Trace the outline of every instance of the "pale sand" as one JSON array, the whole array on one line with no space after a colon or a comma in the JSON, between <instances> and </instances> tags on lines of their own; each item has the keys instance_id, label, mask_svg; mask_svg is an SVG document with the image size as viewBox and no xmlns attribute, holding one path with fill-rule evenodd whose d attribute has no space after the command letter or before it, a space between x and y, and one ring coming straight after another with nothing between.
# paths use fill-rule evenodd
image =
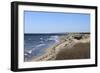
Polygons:
<instances>
[{"instance_id":1,"label":"pale sand","mask_svg":"<svg viewBox=\"0 0 100 73\"><path fill-rule=\"evenodd\" d=\"M55 47L56 51L56 53L59 53L59 51L63 50L65 46L66 48L67 46L67 50L68 49L72 48L75 44L80 43L89 43L90 42L90 38L86 38L88 39L75 40L77 39L72 39L70 43L70 41L66 41L62 43Z\"/></svg>"},{"instance_id":2,"label":"pale sand","mask_svg":"<svg viewBox=\"0 0 100 73\"><path fill-rule=\"evenodd\" d=\"M56 58L57 60L60 59L58 60L65 59L79 59L90 58L90 38L85 38L87 39L75 40L77 39L72 39L72 42L69 43L69 41L65 41L65 42L56 47L57 51L56 50L57 54ZM67 44L67 45L66 46L66 44Z\"/></svg>"}]
</instances>

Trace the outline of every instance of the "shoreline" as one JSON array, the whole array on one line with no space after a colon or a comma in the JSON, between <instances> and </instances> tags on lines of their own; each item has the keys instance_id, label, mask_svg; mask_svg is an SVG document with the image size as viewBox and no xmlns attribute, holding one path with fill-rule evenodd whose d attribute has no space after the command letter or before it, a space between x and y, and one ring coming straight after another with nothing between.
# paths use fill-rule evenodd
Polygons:
<instances>
[{"instance_id":1,"label":"shoreline","mask_svg":"<svg viewBox=\"0 0 100 73\"><path fill-rule=\"evenodd\" d=\"M83 35L82 33L82 38L81 39L77 39L73 38L73 36L78 37L74 35L76 35L76 33L73 34L69 34L68 36L64 36L60 37L60 43L52 46L47 49L45 54L39 57L32 60L33 61L42 61L57 60L72 59L84 59L87 58L85 59L90 58L90 38L89 34L85 34ZM87 53L87 55L85 58L85 54ZM79 36L81 35L79 34L78 34ZM83 53L82 55L80 54ZM75 56L76 54L76 58ZM89 49L86 49L87 48Z\"/></svg>"}]
</instances>

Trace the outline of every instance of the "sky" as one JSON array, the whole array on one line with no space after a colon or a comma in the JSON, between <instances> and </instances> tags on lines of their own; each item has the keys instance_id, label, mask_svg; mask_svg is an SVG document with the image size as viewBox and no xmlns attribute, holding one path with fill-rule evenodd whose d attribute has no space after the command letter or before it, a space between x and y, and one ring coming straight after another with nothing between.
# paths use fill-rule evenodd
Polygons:
<instances>
[{"instance_id":1,"label":"sky","mask_svg":"<svg viewBox=\"0 0 100 73\"><path fill-rule=\"evenodd\" d=\"M58 33L73 32L90 32L90 16L89 14L85 14L81 13L82 14L78 13L62 13L58 12L60 13L56 12L40 12L24 11L24 28L25 26L24 31L24 33Z\"/></svg>"}]
</instances>

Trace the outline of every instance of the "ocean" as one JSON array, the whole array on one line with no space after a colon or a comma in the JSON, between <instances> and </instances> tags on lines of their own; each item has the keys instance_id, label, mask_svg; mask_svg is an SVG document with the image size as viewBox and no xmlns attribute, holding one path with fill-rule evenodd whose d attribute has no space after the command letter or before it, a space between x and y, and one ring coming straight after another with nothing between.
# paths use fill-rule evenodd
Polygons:
<instances>
[{"instance_id":1,"label":"ocean","mask_svg":"<svg viewBox=\"0 0 100 73\"><path fill-rule=\"evenodd\" d=\"M46 51L45 50L51 46L56 45L54 44L59 44L60 42L59 36L63 35L61 34L24 34L24 60L25 62L30 61L32 61L33 58L36 58L44 54L45 54Z\"/></svg>"}]
</instances>

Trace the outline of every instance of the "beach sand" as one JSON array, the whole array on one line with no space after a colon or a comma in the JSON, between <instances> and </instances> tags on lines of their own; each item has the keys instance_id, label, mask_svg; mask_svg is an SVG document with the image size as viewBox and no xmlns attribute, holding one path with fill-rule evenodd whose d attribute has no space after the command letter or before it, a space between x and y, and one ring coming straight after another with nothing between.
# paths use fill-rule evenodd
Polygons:
<instances>
[{"instance_id":1,"label":"beach sand","mask_svg":"<svg viewBox=\"0 0 100 73\"><path fill-rule=\"evenodd\" d=\"M57 60L64 60L69 59L67 60L72 59L86 59L90 58L90 43L89 42L87 43L77 43L72 47L70 48L64 47L63 50L59 50L61 51L57 54L56 59Z\"/></svg>"}]
</instances>

